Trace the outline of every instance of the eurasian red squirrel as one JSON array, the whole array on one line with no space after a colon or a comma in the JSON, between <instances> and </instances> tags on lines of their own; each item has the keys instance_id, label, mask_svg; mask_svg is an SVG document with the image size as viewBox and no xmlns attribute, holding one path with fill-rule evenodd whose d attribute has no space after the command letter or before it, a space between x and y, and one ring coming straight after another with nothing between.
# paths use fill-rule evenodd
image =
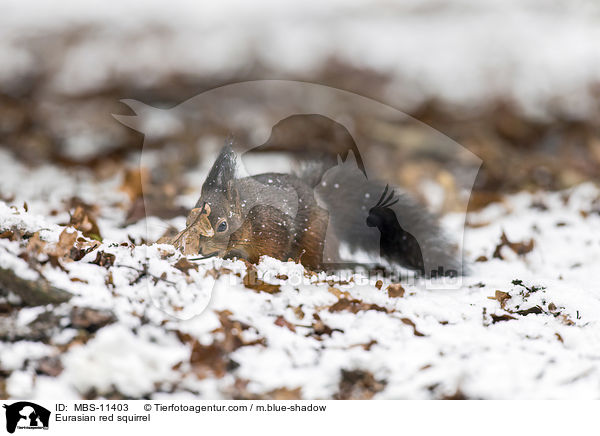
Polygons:
<instances>
[{"instance_id":1,"label":"eurasian red squirrel","mask_svg":"<svg viewBox=\"0 0 600 436\"><path fill-rule=\"evenodd\" d=\"M285 261L292 258L310 269L323 269L339 262L339 249L342 244L353 252L360 251L379 256L387 262L413 270L418 274L429 276L433 273L445 275L463 273L455 251L447 241L432 215L405 195L397 195L386 185L367 179L362 170L347 170L341 161L336 167L325 169L313 166L298 174L267 173L236 179L236 154L228 144L222 150L212 167L202 187L201 196L188 217L185 229L176 236L173 243L187 254L199 254L204 257L243 258L255 264L263 254Z\"/></svg>"}]
</instances>

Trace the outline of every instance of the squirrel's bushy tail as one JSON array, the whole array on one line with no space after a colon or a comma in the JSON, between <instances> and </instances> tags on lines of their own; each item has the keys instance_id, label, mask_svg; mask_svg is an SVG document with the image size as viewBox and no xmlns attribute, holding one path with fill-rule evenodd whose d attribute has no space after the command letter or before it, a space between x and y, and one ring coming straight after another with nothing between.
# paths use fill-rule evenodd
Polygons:
<instances>
[{"instance_id":1,"label":"squirrel's bushy tail","mask_svg":"<svg viewBox=\"0 0 600 436\"><path fill-rule=\"evenodd\" d=\"M315 184L315 193L318 203L329 212L329 233L338 241L346 245L354 252L361 251L373 255L379 255L384 261L414 270L426 276L461 275L466 272L459 251L450 243L433 215L415 201L406 195L386 189L386 185L366 178L355 166L343 164L327 170L322 176L320 182Z\"/></svg>"}]
</instances>

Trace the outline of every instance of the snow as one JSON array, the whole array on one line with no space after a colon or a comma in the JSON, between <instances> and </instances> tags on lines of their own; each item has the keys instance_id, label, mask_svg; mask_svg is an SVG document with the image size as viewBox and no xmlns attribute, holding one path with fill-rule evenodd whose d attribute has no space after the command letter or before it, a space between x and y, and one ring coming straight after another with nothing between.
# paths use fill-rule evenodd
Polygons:
<instances>
[{"instance_id":1,"label":"snow","mask_svg":"<svg viewBox=\"0 0 600 436\"><path fill-rule=\"evenodd\" d=\"M175 364L189 356L189 352L175 339L148 328L141 329L137 335L121 324L103 328L85 347L78 347L64 356L65 370L61 376L82 393L94 388L100 394L110 393L113 388L130 397L138 398L153 392L155 388L154 384L172 382L176 379L176 373L171 369Z\"/></svg>"},{"instance_id":2,"label":"snow","mask_svg":"<svg viewBox=\"0 0 600 436\"><path fill-rule=\"evenodd\" d=\"M600 381L600 291L596 275L600 257L600 215L594 208L600 196L598 187L587 183L563 192L518 193L468 216L464 245L471 272L456 290L433 289L424 282L404 283L405 296L392 299L386 291L389 282L384 279L381 289L376 288L377 277L353 276L349 283L327 283L335 278L308 274L300 264L264 258L256 268L259 278L279 286L279 293L256 292L244 285L245 263L212 259L192 262L198 266L186 273L174 267L182 255L166 245L119 246L131 233L140 234L140 224L122 226L123 213L115 213L115 202L123 200L117 179L99 181L81 174L56 171L52 183L63 188L48 192L28 188L46 182L47 168L28 168L28 181L20 186L13 179L26 170L7 156L10 172L0 180L0 192L16 195L13 204L0 203L0 225L41 232L44 240L56 242L65 222L48 212L78 191L100 208L99 230L106 237L99 247L79 261L64 263L66 272L45 263L41 271L54 286L73 292L73 299L57 307L15 308L15 326L29 326L47 309L61 317L60 328L45 342L1 339L0 346L0 369L8 374L5 391L13 398L82 398L88 395L165 398L229 398L237 380L248 380L247 391L257 396L283 387L300 388L302 398L330 398L338 392L342 370L365 370L386 383L374 398L438 398L460 392L470 398L596 398ZM226 356L237 365L221 375L195 371L190 342L181 339L186 334L203 346L228 341L221 322L223 314L247 327L236 333L246 345L235 348ZM86 340L77 340L79 332L63 317L75 307L110 310L116 321L90 333ZM16 269L26 277L35 273L18 257L20 242L0 239L0 265ZM532 252L519 256L506 246L500 251L504 259L492 257L503 231L511 242L535 241ZM49 356L58 356L64 368L58 376L36 375L38 361ZM356 299L382 309L352 312L330 310L341 298ZM114 265L105 268L92 263L98 250L115 255ZM449 214L443 220L447 232L459 234L460 220ZM332 330L329 334L314 334L315 313ZM511 294L504 307L494 297L497 290ZM540 313L518 314L539 305ZM531 206L542 200L548 210ZM30 212L18 206L26 199ZM277 321L281 316L295 331ZM489 260L475 262L482 255Z\"/></svg>"},{"instance_id":3,"label":"snow","mask_svg":"<svg viewBox=\"0 0 600 436\"><path fill-rule=\"evenodd\" d=\"M121 174L100 178L84 168L62 169L49 163L29 168L1 149L0 162L0 233L10 230L29 235L37 232L44 243L55 244L69 219L67 204L75 197L97 206L102 243L79 261L62 263L64 270L47 263L36 269L21 256L27 241L0 239L0 266L29 281L43 278L74 295L68 303L27 308L16 294L1 292L0 395L18 398L146 397L151 398L232 398L241 383L250 394L261 396L280 388L301 388L302 398L330 398L340 391L341 370L366 370L384 385L374 398L439 398L460 393L470 398L597 398L600 385L600 285L596 275L600 261L600 189L590 182L562 192L521 192L468 215L463 247L471 271L456 288L443 290L445 283L404 282L405 296L396 298L387 295L388 280L354 273L347 271L336 277L309 273L300 265L264 257L256 269L259 278L280 288L278 293L257 292L245 286L246 264L215 259L191 262L197 267L184 272L175 266L183 257L169 245L134 245L128 241L157 240L169 225L182 229L185 216L166 221L153 216L125 225L129 197L119 190ZM460 108L461 117L499 100L515 103L527 116L597 119L597 85L600 81L600 6L596 1L466 0L304 2L285 5L274 1L172 2L124 0L107 7L105 2L64 0L58 3L6 1L0 7L0 88L19 91L19 82L40 76L37 115L59 136L62 153L79 160L115 146L110 129L97 116L99 102L85 100L103 87L142 90L148 85L160 88L174 78L192 78L201 84L224 83L254 75L303 80L326 77L327 62L338 62L383 76L379 97L405 113L431 99ZM228 366L224 374L209 371L193 358L194 347L226 346L240 342L246 343L225 352ZM111 313L115 317L97 330L74 325L68 314L81 307ZM165 111L153 112L141 129L158 137L178 131L181 125ZM421 187L433 210L443 210L445 190L435 182L425 180ZM535 241L531 252L519 255L506 245L493 257L503 232L511 242ZM378 308L354 312L330 310L341 299L355 299ZM43 339L27 338L27 333L47 314L57 318ZM203 166L182 176L189 186L200 186L209 167L210 159L204 159ZM443 224L449 235L462 235L461 215L444 215ZM40 370L40 362L58 357L62 367L53 375ZM157 151L145 150L143 158L154 169L165 156ZM187 192L177 197L176 204L192 208L198 192ZM275 154L268 168L287 171L291 162ZM105 267L93 263L99 251L114 256L114 265ZM222 141L216 137L202 141L202 150L218 150ZM266 125L259 114L247 115L240 125ZM370 261L367 253L351 253L343 244L343 258ZM251 131L255 142L270 132L259 127ZM77 111L61 105L71 97L78 97ZM331 331L317 334L315 314ZM243 162L249 169L265 169L250 157ZM497 290L511 295L502 303L495 299ZM236 324L229 332L223 325L224 317ZM540 313L518 314L536 307ZM542 202L548 210L532 206Z\"/></svg>"},{"instance_id":4,"label":"snow","mask_svg":"<svg viewBox=\"0 0 600 436\"><path fill-rule=\"evenodd\" d=\"M16 370L21 368L27 359L39 359L52 353L52 347L41 343L25 341L22 341L11 344L12 343L2 343L0 362L3 368L11 370Z\"/></svg>"}]
</instances>

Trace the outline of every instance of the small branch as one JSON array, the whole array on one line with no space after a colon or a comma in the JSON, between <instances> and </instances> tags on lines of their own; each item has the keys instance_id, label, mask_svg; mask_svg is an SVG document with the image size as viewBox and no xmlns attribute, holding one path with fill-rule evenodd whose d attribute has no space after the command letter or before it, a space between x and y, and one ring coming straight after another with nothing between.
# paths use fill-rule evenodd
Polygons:
<instances>
[{"instance_id":1,"label":"small branch","mask_svg":"<svg viewBox=\"0 0 600 436\"><path fill-rule=\"evenodd\" d=\"M67 301L72 297L71 293L52 286L43 278L34 281L24 279L19 277L11 270L0 268L0 286L3 290L10 291L16 294L22 299L24 303L30 306L35 306L49 304L59 304Z\"/></svg>"},{"instance_id":2,"label":"small branch","mask_svg":"<svg viewBox=\"0 0 600 436\"><path fill-rule=\"evenodd\" d=\"M172 285L176 285L176 283L174 282L161 277L157 277L147 272L147 265L144 265L144 269L141 270L132 266L126 265L114 265L114 267L128 268L135 271L139 273L139 275L137 279L132 283L130 284L134 284L136 283L142 278L146 276L150 277L156 281L163 281L167 283Z\"/></svg>"}]
</instances>

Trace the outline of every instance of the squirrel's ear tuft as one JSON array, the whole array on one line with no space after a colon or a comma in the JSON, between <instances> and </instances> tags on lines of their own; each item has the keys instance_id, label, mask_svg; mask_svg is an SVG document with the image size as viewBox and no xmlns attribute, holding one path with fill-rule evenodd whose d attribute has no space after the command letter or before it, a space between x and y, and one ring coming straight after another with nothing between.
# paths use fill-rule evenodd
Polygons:
<instances>
[{"instance_id":1,"label":"squirrel's ear tuft","mask_svg":"<svg viewBox=\"0 0 600 436\"><path fill-rule=\"evenodd\" d=\"M236 159L236 155L229 143L222 150L212 167L202 187L202 194L219 189L226 193L228 187L228 183L235 178Z\"/></svg>"}]
</instances>

